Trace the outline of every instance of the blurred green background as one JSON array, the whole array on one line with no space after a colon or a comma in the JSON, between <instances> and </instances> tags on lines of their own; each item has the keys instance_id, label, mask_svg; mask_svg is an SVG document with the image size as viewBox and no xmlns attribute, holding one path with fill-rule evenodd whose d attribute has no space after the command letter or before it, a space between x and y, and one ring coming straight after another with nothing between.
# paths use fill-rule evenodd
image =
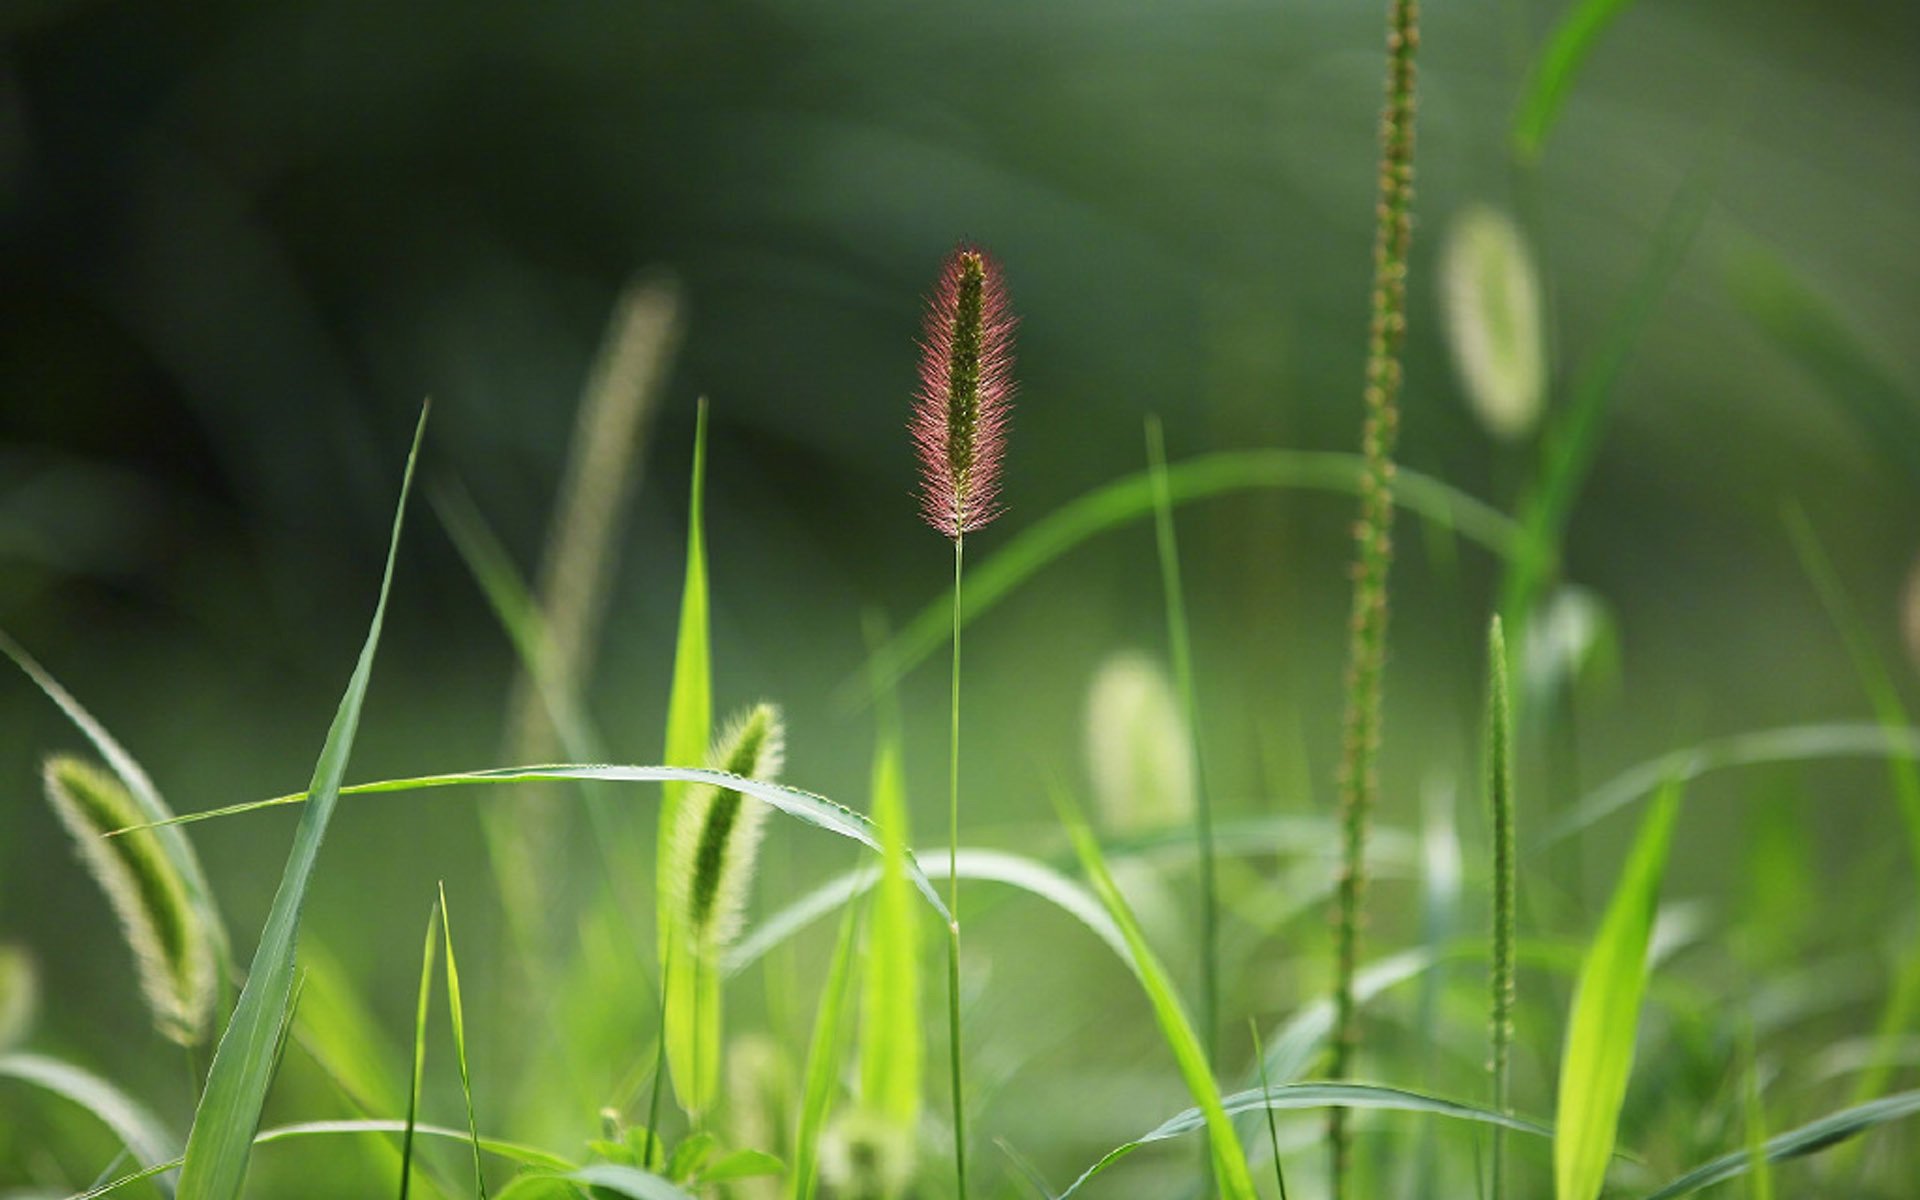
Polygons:
<instances>
[{"instance_id":1,"label":"blurred green background","mask_svg":"<svg viewBox=\"0 0 1920 1200\"><path fill-rule=\"evenodd\" d=\"M645 270L680 281L686 334L649 431L589 697L617 758L656 761L677 607L695 398L711 399L709 529L720 711L764 696L790 711L789 781L863 806L871 721L831 701L861 660L864 607L903 621L947 584L948 550L917 521L905 424L922 295L960 236L999 255L1023 325L1004 518L970 555L1143 460L1142 417L1162 416L1172 457L1263 445L1348 451L1357 444L1383 18L1377 4L1080 2L339 3L8 0L0 10L0 625L36 653L141 759L182 811L301 787L363 633L408 433L422 397L434 397L422 479L463 486L527 572L537 564L580 396L618 294ZM1402 461L1511 512L1540 450L1491 440L1467 409L1444 342L1434 261L1449 218L1472 200L1519 212L1548 282L1553 400L1602 335L1688 174L1708 170L1708 218L1621 377L1609 432L1570 529L1565 572L1609 603L1620 635L1618 686L1584 709L1576 745L1532 784L1562 801L1649 755L1719 733L1869 714L1857 682L1782 529L1780 502L1797 497L1837 563L1854 609L1909 699L1920 699L1900 631L1901 592L1920 552L1920 10L1907 3L1697 0L1630 7L1596 47L1533 174L1515 172L1507 142L1516 95L1561 3L1427 5ZM1331 807L1352 500L1294 491L1222 497L1180 514L1210 765L1228 813ZM967 841L1028 846L1053 821L1039 780L1052 769L1079 783L1083 689L1105 653L1163 642L1151 529L1136 525L1081 548L979 622L968 639ZM49 996L36 1040L171 1106L185 1096L178 1057L149 1034L111 916L38 794L38 756L79 740L22 676L0 681L0 938L32 946ZM434 879L444 877L469 951L480 1096L512 1007L476 809L506 799L460 796L349 801L331 829L307 928L343 960L398 1038ZM1173 1111L1181 1094L1138 1004L1104 1012L1095 981L1125 979L1072 929L1008 906L984 918L968 949L990 967L988 1043L1017 1073L981 1119L984 1137L1068 1118L1044 1094L1063 1073L1145 1071L1161 1081L1040 1140L1056 1170ZM430 506L413 510L352 778L496 764L514 657ZM1437 543L1403 517L1386 725L1384 821L1413 823L1423 781L1473 778L1481 634L1499 573L1481 549ZM1737 776L1701 787L1680 828L1669 894L1739 902L1726 862L1762 798L1794 806L1823 862L1822 896L1867 951L1914 919L1883 775L1867 766L1808 769L1807 788ZM251 946L292 834L284 813L211 824L193 833L240 945ZM940 842L947 679L938 661L905 681L911 792L922 844ZM776 825L761 900L847 864L839 842ZM1382 887L1370 936L1383 949L1410 935L1406 887ZM1586 902L1604 893L1627 822L1587 841ZM1302 983L1239 993L1272 1020Z\"/></svg>"}]
</instances>

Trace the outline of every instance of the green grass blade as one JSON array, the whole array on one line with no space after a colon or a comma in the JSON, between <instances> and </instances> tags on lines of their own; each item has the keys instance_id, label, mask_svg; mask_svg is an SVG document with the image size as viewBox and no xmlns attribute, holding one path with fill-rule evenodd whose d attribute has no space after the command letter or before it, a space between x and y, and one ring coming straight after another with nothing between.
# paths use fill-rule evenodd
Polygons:
<instances>
[{"instance_id":1,"label":"green grass blade","mask_svg":"<svg viewBox=\"0 0 1920 1200\"><path fill-rule=\"evenodd\" d=\"M469 1066L462 996L450 922L450 913L445 896L444 883L440 883L438 893L438 908L446 955L445 967L449 1010L458 1067L472 1144L476 1195L485 1200L486 1193Z\"/></svg>"},{"instance_id":2,"label":"green grass blade","mask_svg":"<svg viewBox=\"0 0 1920 1200\"><path fill-rule=\"evenodd\" d=\"M704 540L704 496L707 408L703 399L697 415L687 536L687 558L666 727L663 759L668 763L688 767L705 765L712 733L712 699L708 585ZM663 783L657 847L658 960L664 962L675 908L672 886L674 875L670 852L686 787L685 781L670 780ZM684 1110L702 1112L711 1098L705 1082L712 1067L697 1071L697 1030L693 1021L668 1020L667 1059L674 1090ZM694 968L694 954L681 955L682 967L666 974L664 981L668 1013L695 1012L702 1001L702 972Z\"/></svg>"},{"instance_id":3,"label":"green grass blade","mask_svg":"<svg viewBox=\"0 0 1920 1200\"><path fill-rule=\"evenodd\" d=\"M163 823L175 816L146 771L88 710L12 638L0 630L0 648L86 737L127 791L147 822ZM159 835L163 852L181 877L207 936L212 940L223 979L231 970L231 949L226 930L198 856L182 830Z\"/></svg>"},{"instance_id":4,"label":"green grass blade","mask_svg":"<svg viewBox=\"0 0 1920 1200\"><path fill-rule=\"evenodd\" d=\"M1018 889L1049 903L1077 919L1111 948L1120 960L1132 970L1132 956L1121 932L1098 899L1079 883L1039 860L1000 850L961 848L955 857L959 879L998 883ZM872 871L856 869L834 877L771 916L729 953L723 964L728 974L739 973L805 928L877 885ZM931 879L947 879L947 864L935 859L928 872Z\"/></svg>"},{"instance_id":5,"label":"green grass blade","mask_svg":"<svg viewBox=\"0 0 1920 1200\"><path fill-rule=\"evenodd\" d=\"M963 627L1011 594L1036 573L1093 537L1152 517L1155 507L1152 473L1143 470L1112 481L1065 504L1013 536L996 552L970 568L960 611ZM1214 452L1169 465L1165 477L1173 506L1245 490L1307 489L1354 495L1359 489L1361 458L1353 453L1268 450ZM1433 477L1403 468L1395 472L1394 503L1458 533L1503 557L1510 557L1520 546L1520 528L1503 513ZM922 608L904 628L873 654L867 667L839 687L836 701L849 707L865 704L931 655L946 648L952 633L953 595L945 591Z\"/></svg>"},{"instance_id":6,"label":"green grass blade","mask_svg":"<svg viewBox=\"0 0 1920 1200\"><path fill-rule=\"evenodd\" d=\"M793 1200L813 1200L818 1184L819 1145L838 1078L843 1045L842 1015L850 987L861 904L847 905L817 1011L803 1078L802 1100L794 1144L794 1161L789 1194Z\"/></svg>"},{"instance_id":7,"label":"green grass blade","mask_svg":"<svg viewBox=\"0 0 1920 1200\"><path fill-rule=\"evenodd\" d=\"M1640 1011L1648 976L1647 952L1670 840L1683 785L1675 781L1664 789L1643 824L1577 980L1565 1037L1557 1106L1554 1162L1557 1200L1594 1200L1599 1195L1613 1148L1633 1058Z\"/></svg>"},{"instance_id":8,"label":"green grass blade","mask_svg":"<svg viewBox=\"0 0 1920 1200\"><path fill-rule=\"evenodd\" d=\"M399 1200L408 1200L411 1188L414 1141L424 1079L427 1025L439 936L438 927L441 921L442 901L437 898L431 909L425 936L416 1005L405 1133L403 1137Z\"/></svg>"},{"instance_id":9,"label":"green grass blade","mask_svg":"<svg viewBox=\"0 0 1920 1200\"><path fill-rule=\"evenodd\" d=\"M1920 1115L1920 1090L1900 1093L1839 1111L1766 1141L1763 1146L1765 1161L1776 1162L1814 1154L1859 1136L1883 1124ZM1702 1164L1649 1195L1645 1200L1677 1200L1720 1182L1743 1175L1751 1169L1754 1160L1751 1151L1744 1148Z\"/></svg>"},{"instance_id":10,"label":"green grass blade","mask_svg":"<svg viewBox=\"0 0 1920 1200\"><path fill-rule=\"evenodd\" d=\"M309 790L313 801L303 812L294 843L240 999L219 1044L189 1135L179 1193L186 1200L233 1200L239 1193L272 1074L274 1045L293 988L298 925L308 883L335 804L360 717L383 622L409 493L427 414L424 406L407 462L378 599L365 644L322 749Z\"/></svg>"},{"instance_id":11,"label":"green grass blade","mask_svg":"<svg viewBox=\"0 0 1920 1200\"><path fill-rule=\"evenodd\" d=\"M172 1180L165 1176L180 1164L177 1158L179 1141L147 1108L108 1081L78 1066L47 1056L25 1052L0 1055L0 1079L14 1079L60 1097L84 1109L108 1127L133 1158L155 1176L155 1184L170 1195L173 1191Z\"/></svg>"},{"instance_id":12,"label":"green grass blade","mask_svg":"<svg viewBox=\"0 0 1920 1200\"><path fill-rule=\"evenodd\" d=\"M1288 1196L1273 1106L1265 1105L1265 1115L1269 1138L1269 1146L1275 1170L1277 1189L1279 1200L1287 1200ZM1263 1096L1271 1095L1271 1086L1267 1078L1264 1049L1256 1020L1249 1019L1249 1023L1256 1061L1259 1066L1260 1090Z\"/></svg>"},{"instance_id":13,"label":"green grass blade","mask_svg":"<svg viewBox=\"0 0 1920 1200\"><path fill-rule=\"evenodd\" d=\"M373 782L337 788L339 796L357 796L454 787L495 786L540 781L573 781L607 783L666 782L705 784L748 795L811 825L858 842L877 853L883 850L877 829L868 817L822 796L788 786L705 768L600 764L561 764L544 766L508 767ZM313 793L301 792L172 818L169 824L184 824L210 819L235 816L281 806L306 804ZM915 858L908 856L911 881L945 922L948 911ZM121 835L152 826L138 826L115 832Z\"/></svg>"},{"instance_id":14,"label":"green grass blade","mask_svg":"<svg viewBox=\"0 0 1920 1200\"><path fill-rule=\"evenodd\" d=\"M280 1142L320 1137L361 1137L375 1135L385 1137L406 1132L406 1122L392 1119L346 1119L304 1122L263 1130L253 1138L254 1145L268 1145ZM574 1163L539 1148L496 1138L482 1137L477 1142L486 1153L523 1166L564 1175L577 1169ZM123 1176L76 1196L71 1200L96 1200L159 1172L178 1168L183 1160L175 1158L142 1171ZM469 1132L435 1125L421 1124L414 1128L416 1135L468 1144L474 1140Z\"/></svg>"},{"instance_id":15,"label":"green grass blade","mask_svg":"<svg viewBox=\"0 0 1920 1200\"><path fill-rule=\"evenodd\" d=\"M1222 1111L1229 1117L1258 1110L1275 1111L1331 1109L1403 1111L1482 1124L1545 1138L1553 1137L1553 1130L1539 1123L1414 1090L1365 1083L1315 1082L1278 1085L1236 1093L1219 1101ZM1212 1118L1200 1108L1193 1108L1174 1116L1150 1132L1109 1152L1062 1193L1057 1200L1066 1200L1101 1171L1140 1147L1174 1138L1208 1127Z\"/></svg>"},{"instance_id":16,"label":"green grass blade","mask_svg":"<svg viewBox=\"0 0 1920 1200\"><path fill-rule=\"evenodd\" d=\"M1216 883L1211 811L1188 624L1162 427L1156 416L1147 421L1148 472L1152 484L1157 554L1161 577L1171 662L1187 738L1194 755L1195 830L1198 849L1200 906L1201 1039L1211 1068L1217 1063L1219 984Z\"/></svg>"},{"instance_id":17,"label":"green grass blade","mask_svg":"<svg viewBox=\"0 0 1920 1200\"><path fill-rule=\"evenodd\" d=\"M1513 121L1512 140L1516 155L1525 162L1539 158L1545 141L1577 73L1600 36L1631 0L1580 0L1555 31L1542 54L1531 70Z\"/></svg>"},{"instance_id":18,"label":"green grass blade","mask_svg":"<svg viewBox=\"0 0 1920 1200\"><path fill-rule=\"evenodd\" d=\"M1874 723L1835 723L1783 727L1734 735L1674 751L1628 769L1590 793L1551 825L1534 848L1539 849L1575 834L1650 795L1670 781L1690 782L1717 770L1832 759L1920 760L1920 728L1889 729Z\"/></svg>"},{"instance_id":19,"label":"green grass blade","mask_svg":"<svg viewBox=\"0 0 1920 1200\"><path fill-rule=\"evenodd\" d=\"M918 1126L922 1102L922 1064L924 1045L920 1008L921 914L913 894L907 863L910 836L899 733L888 720L878 739L872 769L873 816L881 835L883 851L872 920L868 930L868 950L863 985L859 1056L862 1103L912 1137Z\"/></svg>"},{"instance_id":20,"label":"green grass blade","mask_svg":"<svg viewBox=\"0 0 1920 1200\"><path fill-rule=\"evenodd\" d=\"M1255 1200L1256 1192L1241 1143L1224 1107L1203 1046L1198 1040L1170 980L1109 873L1097 841L1064 789L1056 785L1054 792L1057 807L1091 883L1126 941L1134 969L1148 996L1164 1038L1176 1060L1185 1083L1197 1103L1210 1139L1215 1184L1226 1200Z\"/></svg>"},{"instance_id":21,"label":"green grass blade","mask_svg":"<svg viewBox=\"0 0 1920 1200\"><path fill-rule=\"evenodd\" d=\"M564 1175L563 1179L634 1200L697 1200L693 1195L657 1175L624 1165L608 1163L599 1163L586 1166Z\"/></svg>"},{"instance_id":22,"label":"green grass blade","mask_svg":"<svg viewBox=\"0 0 1920 1200\"><path fill-rule=\"evenodd\" d=\"M1749 1200L1775 1200L1775 1189L1766 1149L1766 1113L1757 1063L1752 1025L1749 1020L1742 1030L1743 1113L1747 1140L1748 1169L1752 1177Z\"/></svg>"}]
</instances>

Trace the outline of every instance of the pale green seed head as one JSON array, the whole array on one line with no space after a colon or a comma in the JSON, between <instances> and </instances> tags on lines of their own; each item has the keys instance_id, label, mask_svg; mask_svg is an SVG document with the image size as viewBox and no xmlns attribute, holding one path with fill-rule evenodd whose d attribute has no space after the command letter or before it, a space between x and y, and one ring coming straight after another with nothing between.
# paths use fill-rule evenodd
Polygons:
<instances>
[{"instance_id":1,"label":"pale green seed head","mask_svg":"<svg viewBox=\"0 0 1920 1200\"><path fill-rule=\"evenodd\" d=\"M1093 676L1086 702L1085 748L1094 794L1105 826L1117 833L1142 833L1191 822L1195 806L1195 758L1173 687L1157 663L1136 652L1120 652L1108 658Z\"/></svg>"},{"instance_id":2,"label":"pale green seed head","mask_svg":"<svg viewBox=\"0 0 1920 1200\"><path fill-rule=\"evenodd\" d=\"M1545 394L1546 370L1541 291L1532 257L1522 232L1507 215L1482 204L1473 204L1454 217L1443 244L1439 274L1448 335L1461 384L1478 419L1496 437L1512 441L1532 431L1540 418Z\"/></svg>"},{"instance_id":3,"label":"pale green seed head","mask_svg":"<svg viewBox=\"0 0 1920 1200\"><path fill-rule=\"evenodd\" d=\"M677 919L685 941L695 952L709 957L726 947L738 934L768 809L763 802L737 792L704 785L691 787L683 799L673 833L671 852L671 880ZM724 728L709 750L708 767L759 780L777 777L784 754L784 727L778 707L762 702L738 716Z\"/></svg>"},{"instance_id":4,"label":"pale green seed head","mask_svg":"<svg viewBox=\"0 0 1920 1200\"><path fill-rule=\"evenodd\" d=\"M0 944L0 1055L23 1042L31 1032L37 1014L39 1001L39 984L37 968L31 954L23 947L10 944Z\"/></svg>"},{"instance_id":5,"label":"pale green seed head","mask_svg":"<svg viewBox=\"0 0 1920 1200\"><path fill-rule=\"evenodd\" d=\"M820 1175L830 1200L892 1200L903 1195L913 1180L918 1155L913 1133L883 1115L858 1108L837 1117L823 1134L820 1150Z\"/></svg>"},{"instance_id":6,"label":"pale green seed head","mask_svg":"<svg viewBox=\"0 0 1920 1200\"><path fill-rule=\"evenodd\" d=\"M107 838L108 833L146 820L118 778L78 758L52 755L44 763L43 776L48 801L74 839L78 853L106 895L134 954L143 994L161 1034L183 1045L197 1044L205 1034L218 987L213 942L192 902L180 870L152 830Z\"/></svg>"}]
</instances>

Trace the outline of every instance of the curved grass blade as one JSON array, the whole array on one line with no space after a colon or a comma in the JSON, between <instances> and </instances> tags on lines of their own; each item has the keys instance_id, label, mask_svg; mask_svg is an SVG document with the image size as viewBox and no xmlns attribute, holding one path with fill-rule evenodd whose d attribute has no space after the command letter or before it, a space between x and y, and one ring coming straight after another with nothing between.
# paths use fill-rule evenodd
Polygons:
<instances>
[{"instance_id":1,"label":"curved grass blade","mask_svg":"<svg viewBox=\"0 0 1920 1200\"><path fill-rule=\"evenodd\" d=\"M474 1108L465 1032L464 1010L450 922L450 914L445 895L443 882L438 889L438 909L446 956L445 967L450 1017L455 1046L457 1062L472 1142L476 1193L483 1200L487 1197Z\"/></svg>"},{"instance_id":2,"label":"curved grass blade","mask_svg":"<svg viewBox=\"0 0 1920 1200\"><path fill-rule=\"evenodd\" d=\"M164 824L175 816L146 771L88 710L12 638L0 630L0 648L65 715L80 730L124 786L146 822ZM182 879L201 925L213 943L222 979L231 972L231 952L227 932L199 859L184 831L173 830L159 833L162 850Z\"/></svg>"},{"instance_id":3,"label":"curved grass blade","mask_svg":"<svg viewBox=\"0 0 1920 1200\"><path fill-rule=\"evenodd\" d=\"M1219 1104L1229 1117L1258 1110L1275 1111L1327 1109L1333 1108L1414 1112L1477 1123L1551 1139L1554 1131L1538 1123L1410 1089L1363 1083L1333 1082L1311 1082L1277 1085L1243 1091L1224 1098ZM1109 1152L1059 1195L1058 1200L1066 1200L1087 1182L1115 1162L1143 1146L1177 1137L1206 1127L1209 1117L1196 1107L1177 1114L1152 1131Z\"/></svg>"},{"instance_id":4,"label":"curved grass blade","mask_svg":"<svg viewBox=\"0 0 1920 1200\"><path fill-rule=\"evenodd\" d=\"M1920 760L1920 728L1889 729L1872 723L1833 723L1785 727L1730 736L1674 751L1629 769L1590 793L1552 825L1533 848L1537 850L1579 832L1658 790L1667 781L1691 782L1711 772L1731 768L1836 758Z\"/></svg>"},{"instance_id":5,"label":"curved grass blade","mask_svg":"<svg viewBox=\"0 0 1920 1200\"><path fill-rule=\"evenodd\" d=\"M414 1143L424 1078L427 1027L443 902L437 897L431 909L425 936L416 1006L410 1082L400 1173L400 1200L408 1200L411 1187Z\"/></svg>"},{"instance_id":6,"label":"curved grass blade","mask_svg":"<svg viewBox=\"0 0 1920 1200\"><path fill-rule=\"evenodd\" d=\"M789 1194L793 1200L813 1200L817 1190L819 1145L838 1076L843 1043L842 1015L850 987L861 905L849 905L845 911L817 1011L804 1076L802 1102L794 1144L794 1163Z\"/></svg>"},{"instance_id":7,"label":"curved grass blade","mask_svg":"<svg viewBox=\"0 0 1920 1200\"><path fill-rule=\"evenodd\" d=\"M1525 162L1537 159L1574 78L1600 36L1631 0L1581 0L1554 32L1543 53L1532 68L1515 115L1512 140L1516 155Z\"/></svg>"},{"instance_id":8,"label":"curved grass blade","mask_svg":"<svg viewBox=\"0 0 1920 1200\"><path fill-rule=\"evenodd\" d=\"M238 1196L274 1067L274 1049L293 989L298 925L306 892L352 747L383 623L409 493L428 411L424 405L406 465L378 598L367 638L319 757L309 791L315 801L304 810L291 853L236 1010L219 1044L189 1135L179 1193L186 1200L231 1200Z\"/></svg>"},{"instance_id":9,"label":"curved grass blade","mask_svg":"<svg viewBox=\"0 0 1920 1200\"><path fill-rule=\"evenodd\" d=\"M791 816L880 852L883 848L874 825L866 816L824 797L784 785L705 768L600 764L558 764L541 766L507 767L349 785L336 789L339 796L381 794L451 787L500 785L538 781L577 781L610 783L665 782L704 784L749 795ZM171 818L169 825L239 815L275 807L305 804L313 793L302 792ZM945 921L948 911L914 857L909 853L909 874L914 884ZM148 826L139 826L115 832L121 835Z\"/></svg>"},{"instance_id":10,"label":"curved grass blade","mask_svg":"<svg viewBox=\"0 0 1920 1200\"><path fill-rule=\"evenodd\" d=\"M1093 536L1150 518L1155 510L1154 483L1150 470L1124 476L1070 501L1012 537L998 552L970 570L959 614L963 627L1006 597L1037 572ZM1353 453L1270 450L1216 452L1167 466L1165 480L1174 506L1241 490L1308 489L1355 495L1360 485L1361 458ZM1498 510L1434 478L1403 468L1395 474L1394 500L1399 506L1458 532L1503 557L1511 557L1520 545L1520 527ZM867 667L841 685L835 697L842 706L860 707L949 642L954 614L952 594L943 592L872 656Z\"/></svg>"},{"instance_id":11,"label":"curved grass blade","mask_svg":"<svg viewBox=\"0 0 1920 1200\"><path fill-rule=\"evenodd\" d=\"M1562 1056L1554 1145L1557 1200L1594 1200L1600 1193L1617 1134L1617 1125L1632 1065L1640 1009L1648 977L1648 949L1668 848L1683 785L1675 781L1665 788L1641 827L1599 930L1583 964L1575 987Z\"/></svg>"},{"instance_id":12,"label":"curved grass blade","mask_svg":"<svg viewBox=\"0 0 1920 1200\"><path fill-rule=\"evenodd\" d=\"M1007 884L1048 902L1080 921L1112 949L1131 971L1134 965L1124 937L1095 896L1071 878L1040 861L1004 851L960 848L955 859L959 879ZM730 952L723 965L728 974L740 972L795 934L873 887L876 881L871 871L855 869L827 881L770 917ZM947 879L947 864L936 857L928 871L929 879Z\"/></svg>"},{"instance_id":13,"label":"curved grass blade","mask_svg":"<svg viewBox=\"0 0 1920 1200\"><path fill-rule=\"evenodd\" d=\"M1097 841L1064 789L1055 785L1055 803L1095 891L1125 939L1137 975L1150 1000L1163 1035L1196 1102L1210 1141L1215 1185L1226 1200L1255 1200L1257 1195L1239 1138L1226 1112L1203 1046L1198 1041L1174 988L1109 873ZM1063 1196L1080 1186L1077 1181Z\"/></svg>"},{"instance_id":14,"label":"curved grass blade","mask_svg":"<svg viewBox=\"0 0 1920 1200\"><path fill-rule=\"evenodd\" d=\"M711 662L708 583L704 541L704 497L707 408L704 398L698 407L690 491L686 564L672 681L668 699L663 758L666 762L696 767L706 763L712 734ZM657 841L657 952L659 961L666 962L675 912L673 846L687 787L683 780L663 782ZM707 1108L713 1064L699 1069L698 1037L694 1021L671 1019L665 1052L675 1093L686 1112L697 1113ZM663 982L667 1012L690 1014L718 1003L718 991L710 973L697 969L695 953L681 955L682 968L665 974Z\"/></svg>"},{"instance_id":15,"label":"curved grass blade","mask_svg":"<svg viewBox=\"0 0 1920 1200\"><path fill-rule=\"evenodd\" d=\"M1775 1162L1814 1154L1866 1133L1877 1126L1920 1114L1920 1090L1899 1093L1840 1111L1767 1140L1761 1147L1766 1161ZM1675 1200L1750 1171L1755 1158L1750 1150L1744 1148L1707 1162L1664 1186L1645 1200Z\"/></svg>"},{"instance_id":16,"label":"curved grass blade","mask_svg":"<svg viewBox=\"0 0 1920 1200\"><path fill-rule=\"evenodd\" d=\"M254 1145L267 1145L283 1141L317 1137L405 1134L406 1122L392 1119L347 1119L303 1122L260 1131L253 1139ZM495 1138L484 1137L477 1139L480 1149L491 1155L529 1167L561 1174L571 1173L578 1168L572 1162L539 1148ZM123 1176L76 1196L71 1200L96 1200L159 1172L178 1168L184 1160L175 1158L142 1171ZM421 1124L414 1127L416 1135L469 1143L474 1140L469 1132L435 1125Z\"/></svg>"},{"instance_id":17,"label":"curved grass blade","mask_svg":"<svg viewBox=\"0 0 1920 1200\"><path fill-rule=\"evenodd\" d=\"M141 1177L152 1177L164 1193L173 1194L172 1171L179 1166L178 1141L145 1106L124 1093L117 1086L82 1068L51 1057L23 1052L0 1056L0 1078L12 1078L68 1100L86 1110L108 1127L135 1160L146 1168Z\"/></svg>"},{"instance_id":18,"label":"curved grass blade","mask_svg":"<svg viewBox=\"0 0 1920 1200\"><path fill-rule=\"evenodd\" d=\"M582 1184L635 1200L697 1200L694 1196L657 1175L621 1164L599 1163L585 1166L560 1177L570 1182Z\"/></svg>"}]
</instances>

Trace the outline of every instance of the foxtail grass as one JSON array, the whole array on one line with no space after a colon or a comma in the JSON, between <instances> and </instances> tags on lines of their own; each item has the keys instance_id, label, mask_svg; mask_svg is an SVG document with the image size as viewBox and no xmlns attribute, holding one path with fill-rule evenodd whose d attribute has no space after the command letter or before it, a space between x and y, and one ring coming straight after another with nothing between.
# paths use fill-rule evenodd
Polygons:
<instances>
[{"instance_id":1,"label":"foxtail grass","mask_svg":"<svg viewBox=\"0 0 1920 1200\"><path fill-rule=\"evenodd\" d=\"M75 757L54 756L44 761L43 780L48 801L74 840L76 850L110 902L135 959L141 991L158 1030L170 1040L185 1046L197 1045L206 1034L215 1003L217 987L215 950L176 865L152 831L111 839L103 835L141 819L129 792L113 775Z\"/></svg>"},{"instance_id":2,"label":"foxtail grass","mask_svg":"<svg viewBox=\"0 0 1920 1200\"><path fill-rule=\"evenodd\" d=\"M1377 789L1377 766L1388 621L1388 578L1392 555L1393 469L1406 316L1406 278L1410 245L1415 125L1415 58L1419 40L1417 0L1392 0L1389 17L1386 90L1374 249L1374 271L1364 392L1363 459L1343 727L1344 746L1339 782L1344 854L1334 911L1336 1026L1329 1076L1337 1081L1349 1074L1359 1038L1354 990L1365 889L1365 840ZM1344 1109L1335 1108L1330 1117L1328 1134L1332 1191L1337 1200L1348 1196L1350 1144Z\"/></svg>"}]
</instances>

